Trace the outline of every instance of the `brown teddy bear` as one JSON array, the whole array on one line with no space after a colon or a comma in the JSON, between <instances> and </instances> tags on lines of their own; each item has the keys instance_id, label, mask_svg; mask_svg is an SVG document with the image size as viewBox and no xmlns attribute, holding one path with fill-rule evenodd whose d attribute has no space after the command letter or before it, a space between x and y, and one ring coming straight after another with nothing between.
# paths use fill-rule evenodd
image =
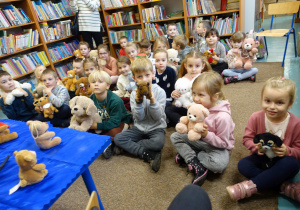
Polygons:
<instances>
[{"instance_id":1,"label":"brown teddy bear","mask_svg":"<svg viewBox=\"0 0 300 210\"><path fill-rule=\"evenodd\" d=\"M30 185L35 184L43 180L46 175L48 174L48 170L44 168L46 168L45 164L37 164L36 152L27 150L22 150L20 151L15 151L14 154L16 161L19 166L19 170L20 186L23 187Z\"/></svg>"},{"instance_id":2,"label":"brown teddy bear","mask_svg":"<svg viewBox=\"0 0 300 210\"><path fill-rule=\"evenodd\" d=\"M84 96L77 96L70 100L69 104L71 109L72 116L69 128L75 129L81 131L88 131L94 122L94 121L101 124L102 120L100 116L97 112L97 108L94 104L94 103L91 99ZM96 132L99 133L99 132L100 131Z\"/></svg>"},{"instance_id":3,"label":"brown teddy bear","mask_svg":"<svg viewBox=\"0 0 300 210\"><path fill-rule=\"evenodd\" d=\"M75 70L70 70L66 72L68 73L67 74L68 76L63 78L63 83L67 89L67 90L71 91L75 91L75 85L77 81L75 78L76 72Z\"/></svg>"},{"instance_id":4,"label":"brown teddy bear","mask_svg":"<svg viewBox=\"0 0 300 210\"><path fill-rule=\"evenodd\" d=\"M258 51L257 47L259 46L259 42L255 40L252 38L245 38L242 44L241 56L236 59L235 65L236 69L247 69L247 70L252 68L252 63L256 61L256 54Z\"/></svg>"},{"instance_id":5,"label":"brown teddy bear","mask_svg":"<svg viewBox=\"0 0 300 210\"><path fill-rule=\"evenodd\" d=\"M43 95L43 90L45 89L45 85L38 85L33 91L33 95L35 99L38 99L42 97Z\"/></svg>"},{"instance_id":6,"label":"brown teddy bear","mask_svg":"<svg viewBox=\"0 0 300 210\"><path fill-rule=\"evenodd\" d=\"M77 81L76 85L77 83L78 88L75 93L75 95L80 96L85 96L89 97L92 93L92 92L89 86L88 78L86 77L82 77Z\"/></svg>"},{"instance_id":7,"label":"brown teddy bear","mask_svg":"<svg viewBox=\"0 0 300 210\"><path fill-rule=\"evenodd\" d=\"M4 124L5 123L0 123L0 144L10 141L17 138L18 136L18 134L16 132L10 133L10 130L8 129L8 125Z\"/></svg>"},{"instance_id":8,"label":"brown teddy bear","mask_svg":"<svg viewBox=\"0 0 300 210\"><path fill-rule=\"evenodd\" d=\"M143 101L143 96L146 96L147 99L150 99L152 96L151 87L150 89L150 84L146 81L139 81L136 86L137 86L136 93L136 98L138 103L142 103Z\"/></svg>"},{"instance_id":9,"label":"brown teddy bear","mask_svg":"<svg viewBox=\"0 0 300 210\"><path fill-rule=\"evenodd\" d=\"M36 145L42 149L49 149L60 144L61 142L61 138L59 137L54 137L56 133L47 131L47 130L49 127L49 126L46 122L34 121L27 121L27 123L26 123L29 127L29 129L35 141Z\"/></svg>"},{"instance_id":10,"label":"brown teddy bear","mask_svg":"<svg viewBox=\"0 0 300 210\"><path fill-rule=\"evenodd\" d=\"M79 49L78 49L74 51L73 54L76 58L84 58L84 57L81 53Z\"/></svg>"},{"instance_id":11,"label":"brown teddy bear","mask_svg":"<svg viewBox=\"0 0 300 210\"><path fill-rule=\"evenodd\" d=\"M46 96L42 97L34 102L35 110L38 112L40 112L40 107L44 108L43 109L44 117L47 118L53 119L54 113L54 112L58 112L58 110L53 106L49 100L49 98L46 94Z\"/></svg>"},{"instance_id":12,"label":"brown teddy bear","mask_svg":"<svg viewBox=\"0 0 300 210\"><path fill-rule=\"evenodd\" d=\"M212 64L216 65L217 63L217 61L215 60L213 60L212 56L216 55L216 53L212 48L208 50L203 53L204 55L207 59L210 64Z\"/></svg>"}]
</instances>

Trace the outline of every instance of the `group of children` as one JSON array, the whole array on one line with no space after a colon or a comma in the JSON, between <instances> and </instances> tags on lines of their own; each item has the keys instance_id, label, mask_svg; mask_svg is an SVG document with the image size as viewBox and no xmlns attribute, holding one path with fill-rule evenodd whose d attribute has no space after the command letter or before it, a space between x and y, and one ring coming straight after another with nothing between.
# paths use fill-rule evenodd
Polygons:
<instances>
[{"instance_id":1,"label":"group of children","mask_svg":"<svg viewBox=\"0 0 300 210\"><path fill-rule=\"evenodd\" d=\"M105 150L103 154L105 158L109 158L114 153L118 154L123 150L142 159L151 165L153 171L159 171L161 163L161 154L165 141L165 129L167 125L174 126L179 122L180 116L187 116L187 107L176 107L172 104L173 100L179 98L181 94L175 87L176 79L181 79L191 87L191 95L193 103L201 104L210 111L205 121L204 128L201 132L201 138L197 141L189 141L187 134L174 133L170 136L171 141L178 153L174 159L178 165L187 167L194 175L193 184L202 185L206 178L209 170L215 173L222 173L228 165L231 152L234 148L235 141L233 135L235 125L231 117L230 103L226 99L222 91L224 80L221 74L228 76L227 80L234 81L245 79L244 74L248 73L248 78L256 74L258 69L251 69L253 75L249 75L249 70L241 72L234 70L226 69L226 55L224 47L220 42L217 30L209 28L209 23L201 22L197 29L198 41L195 50L187 45L188 41L185 35L176 35L177 31L171 23L168 27L168 37L159 37L155 40L153 54L151 50L151 43L144 39L139 47L135 42L129 42L125 36L120 39L121 47L120 56L117 60L111 56L106 45L99 45L95 56L91 54L88 44L82 41L79 45L79 49L84 58L76 58L72 64L78 78L87 76L93 93L89 96L94 102L104 122L92 124L91 130L97 129L112 137L112 142ZM268 79L263 88L261 94L262 111L256 112L251 116L245 129L243 144L250 150L251 155L241 160L238 165L239 171L249 180L227 187L229 195L235 201L252 195L253 193L267 189L280 189L287 195L300 201L300 186L286 182L299 172L300 152L300 133L297 129L300 125L300 119L288 111L295 99L295 83L282 77ZM54 70L39 66L36 70L36 77L44 87L43 93L58 110L50 122L59 127L67 127L71 114L68 104L70 99L69 92L60 82ZM11 106L4 103L6 95L15 88L12 78L7 72L0 71L0 87L3 92L0 102L1 108L8 118L24 121L31 120L47 121L41 113L37 114L34 110L33 104L34 100L30 92L22 89L24 96L16 98ZM273 147L274 153L281 158L272 168L262 169L259 164L259 156L263 155L266 151L261 147L261 143L254 144L253 139L256 134L280 130L280 137L283 141L282 147ZM146 81L150 88L149 98L140 99L136 82ZM217 65L210 65L205 57L200 53L212 47L217 54L213 59L217 60ZM180 62L176 63L169 63L167 50L170 45L179 52ZM239 48L244 36L243 32L236 32L231 38L233 49ZM127 128L133 117L133 128ZM117 89L110 90L112 84L116 84ZM170 67L175 65L178 72ZM237 56L236 52L232 52L232 56ZM39 111L43 111L42 106Z\"/></svg>"}]
</instances>

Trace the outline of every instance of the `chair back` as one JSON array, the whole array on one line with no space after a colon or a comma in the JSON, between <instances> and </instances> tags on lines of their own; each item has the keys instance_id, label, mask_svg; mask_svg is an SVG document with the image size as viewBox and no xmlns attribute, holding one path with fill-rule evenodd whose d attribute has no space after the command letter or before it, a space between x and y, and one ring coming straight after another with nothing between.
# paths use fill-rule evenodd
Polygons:
<instances>
[{"instance_id":1,"label":"chair back","mask_svg":"<svg viewBox=\"0 0 300 210\"><path fill-rule=\"evenodd\" d=\"M268 9L268 14L271 15L288 14L297 13L299 11L300 1L295 1L293 2L277 3L273 4L269 4Z\"/></svg>"}]
</instances>

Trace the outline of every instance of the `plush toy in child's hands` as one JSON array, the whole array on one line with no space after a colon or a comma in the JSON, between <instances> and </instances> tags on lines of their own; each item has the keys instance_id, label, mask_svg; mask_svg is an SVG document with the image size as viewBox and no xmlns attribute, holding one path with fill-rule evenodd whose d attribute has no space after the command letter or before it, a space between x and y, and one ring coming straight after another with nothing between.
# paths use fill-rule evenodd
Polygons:
<instances>
[{"instance_id":1,"label":"plush toy in child's hands","mask_svg":"<svg viewBox=\"0 0 300 210\"><path fill-rule=\"evenodd\" d=\"M215 54L216 56L216 53L212 48L208 50L203 53L207 59L210 64L216 65L217 63L217 61L212 58Z\"/></svg>"},{"instance_id":2,"label":"plush toy in child's hands","mask_svg":"<svg viewBox=\"0 0 300 210\"><path fill-rule=\"evenodd\" d=\"M178 51L174 49L169 49L167 50L168 58L169 62L174 63L172 62L177 62L177 63L181 60L177 57L178 55Z\"/></svg>"},{"instance_id":3,"label":"plush toy in child's hands","mask_svg":"<svg viewBox=\"0 0 300 210\"><path fill-rule=\"evenodd\" d=\"M27 121L27 123L26 123L29 127L29 129L35 141L36 145L42 149L49 149L60 144L61 142L61 138L59 137L54 137L56 133L47 131L47 130L49 127L49 126L46 122L34 121Z\"/></svg>"},{"instance_id":4,"label":"plush toy in child's hands","mask_svg":"<svg viewBox=\"0 0 300 210\"><path fill-rule=\"evenodd\" d=\"M88 78L86 77L83 77L79 78L79 79L76 84L77 84L78 88L75 93L75 95L80 96L85 96L89 97L92 93L92 92L89 86Z\"/></svg>"},{"instance_id":5,"label":"plush toy in child's hands","mask_svg":"<svg viewBox=\"0 0 300 210\"><path fill-rule=\"evenodd\" d=\"M191 141L196 141L200 139L201 137L201 133L203 130L204 120L209 114L209 110L202 105L200 104L192 104L188 107L187 116L180 117L180 121L176 126L176 131L181 134L189 133L188 134L188 139Z\"/></svg>"},{"instance_id":6,"label":"plush toy in child's hands","mask_svg":"<svg viewBox=\"0 0 300 210\"><path fill-rule=\"evenodd\" d=\"M46 88L45 85L38 85L33 91L33 95L35 99L38 99L42 97L43 95L43 90Z\"/></svg>"},{"instance_id":7,"label":"plush toy in child's hands","mask_svg":"<svg viewBox=\"0 0 300 210\"><path fill-rule=\"evenodd\" d=\"M84 58L84 57L81 53L79 49L78 49L74 51L73 54L76 58Z\"/></svg>"},{"instance_id":8,"label":"plush toy in child's hands","mask_svg":"<svg viewBox=\"0 0 300 210\"><path fill-rule=\"evenodd\" d=\"M258 51L257 47L259 46L259 42L255 40L252 38L247 38L243 40L242 46L241 57L238 57L235 64L236 69L247 69L247 70L252 68L252 63L256 61L256 54Z\"/></svg>"},{"instance_id":9,"label":"plush toy in child's hands","mask_svg":"<svg viewBox=\"0 0 300 210\"><path fill-rule=\"evenodd\" d=\"M142 103L143 102L143 98L145 95L147 99L151 99L152 95L152 94L149 82L145 81L140 81L136 83L137 88L136 91L136 99L138 103Z\"/></svg>"},{"instance_id":10,"label":"plush toy in child's hands","mask_svg":"<svg viewBox=\"0 0 300 210\"><path fill-rule=\"evenodd\" d=\"M11 105L15 99L15 97L19 97L24 96L24 91L19 90L18 88L26 89L30 90L32 86L31 85L30 83L24 83L22 84L17 81L14 80L15 89L12 91L8 93L5 94L7 94L5 98L4 103L6 105ZM4 92L0 88L0 95L2 96Z\"/></svg>"},{"instance_id":11,"label":"plush toy in child's hands","mask_svg":"<svg viewBox=\"0 0 300 210\"><path fill-rule=\"evenodd\" d=\"M16 139L18 136L18 134L16 132L10 133L10 130L8 128L9 126L3 123L1 123L0 126L0 144Z\"/></svg>"},{"instance_id":12,"label":"plush toy in child's hands","mask_svg":"<svg viewBox=\"0 0 300 210\"><path fill-rule=\"evenodd\" d=\"M182 107L187 108L193 101L193 100L191 92L191 86L192 82L188 82L187 79L183 78L180 78L176 81L175 86L175 90L177 90L181 95L180 97L175 99L175 106L178 107Z\"/></svg>"},{"instance_id":13,"label":"plush toy in child's hands","mask_svg":"<svg viewBox=\"0 0 300 210\"><path fill-rule=\"evenodd\" d=\"M71 71L67 71L67 75L69 76L63 78L63 83L67 89L67 90L71 91L75 91L75 85L77 81L75 78L76 72L75 70L69 70Z\"/></svg>"},{"instance_id":14,"label":"plush toy in child's hands","mask_svg":"<svg viewBox=\"0 0 300 210\"><path fill-rule=\"evenodd\" d=\"M58 109L57 109L53 106L49 100L49 98L46 94L46 96L42 97L34 102L33 105L34 103L35 109L36 111L40 110L40 107L42 107L45 119L46 118L48 118L53 119L54 113L54 112L58 112Z\"/></svg>"}]
</instances>

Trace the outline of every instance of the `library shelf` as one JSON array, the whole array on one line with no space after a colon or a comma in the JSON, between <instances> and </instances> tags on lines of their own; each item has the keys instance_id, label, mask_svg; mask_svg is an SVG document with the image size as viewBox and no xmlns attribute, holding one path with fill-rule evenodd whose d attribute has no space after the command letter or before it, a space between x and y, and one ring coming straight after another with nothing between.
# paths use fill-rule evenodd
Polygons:
<instances>
[{"instance_id":1,"label":"library shelf","mask_svg":"<svg viewBox=\"0 0 300 210\"><path fill-rule=\"evenodd\" d=\"M44 45L41 43L39 44L38 44L34 46L20 50L17 51L13 53L7 54L2 54L0 57L0 59L4 59L2 58L17 54L21 52L35 48Z\"/></svg>"},{"instance_id":2,"label":"library shelf","mask_svg":"<svg viewBox=\"0 0 300 210\"><path fill-rule=\"evenodd\" d=\"M21 0L1 0L0 3L5 3L18 2L23 1Z\"/></svg>"},{"instance_id":3,"label":"library shelf","mask_svg":"<svg viewBox=\"0 0 300 210\"><path fill-rule=\"evenodd\" d=\"M162 0L154 0L154 1L140 2L139 4L141 5L155 2L160 2Z\"/></svg>"},{"instance_id":4,"label":"library shelf","mask_svg":"<svg viewBox=\"0 0 300 210\"><path fill-rule=\"evenodd\" d=\"M61 62L70 58L74 57L74 55L67 57L60 60L54 61L53 64L55 64Z\"/></svg>"},{"instance_id":5,"label":"library shelf","mask_svg":"<svg viewBox=\"0 0 300 210\"><path fill-rule=\"evenodd\" d=\"M45 43L48 44L52 43L66 39L73 37L76 37L73 35L69 35L71 36L68 36L55 40L48 42Z\"/></svg>"},{"instance_id":6,"label":"library shelf","mask_svg":"<svg viewBox=\"0 0 300 210\"><path fill-rule=\"evenodd\" d=\"M225 37L232 36L233 33L229 34L218 35L221 37ZM193 37L194 36L190 36L189 39L192 39Z\"/></svg>"},{"instance_id":7,"label":"library shelf","mask_svg":"<svg viewBox=\"0 0 300 210\"><path fill-rule=\"evenodd\" d=\"M138 25L141 25L141 23L135 23L133 24L122 25L116 26L110 26L108 27L109 29L121 27L126 27Z\"/></svg>"},{"instance_id":8,"label":"library shelf","mask_svg":"<svg viewBox=\"0 0 300 210\"><path fill-rule=\"evenodd\" d=\"M30 22L30 23L23 24L11 26L10 27L0 28L0 31L5 30L6 30L19 27L31 25L36 24L34 22Z\"/></svg>"},{"instance_id":9,"label":"library shelf","mask_svg":"<svg viewBox=\"0 0 300 210\"><path fill-rule=\"evenodd\" d=\"M13 77L14 80L17 79L21 78L30 74L34 73L35 70L31 70L33 71L30 71L24 74ZM50 66L50 63L49 65L45 65L46 68Z\"/></svg>"},{"instance_id":10,"label":"library shelf","mask_svg":"<svg viewBox=\"0 0 300 210\"><path fill-rule=\"evenodd\" d=\"M133 7L139 5L137 4L130 4L132 5L128 5L120 7L116 7L104 9L104 11L106 11L120 9L128 7Z\"/></svg>"},{"instance_id":11,"label":"library shelf","mask_svg":"<svg viewBox=\"0 0 300 210\"><path fill-rule=\"evenodd\" d=\"M184 16L180 17L172 18L170 18L159 20L146 22L144 23L149 23L164 22L178 20L183 20L184 18Z\"/></svg>"},{"instance_id":12,"label":"library shelf","mask_svg":"<svg viewBox=\"0 0 300 210\"><path fill-rule=\"evenodd\" d=\"M72 14L74 15L70 15L57 18L54 19L40 20L39 23L53 21L59 21L57 20L68 18L73 17L77 14Z\"/></svg>"},{"instance_id":13,"label":"library shelf","mask_svg":"<svg viewBox=\"0 0 300 210\"><path fill-rule=\"evenodd\" d=\"M191 18L205 16L213 16L221 14L233 13L237 12L236 13L240 11L238 10L227 10L225 11L219 11L214 13L204 14L197 15L191 16L187 16L187 18Z\"/></svg>"}]
</instances>

